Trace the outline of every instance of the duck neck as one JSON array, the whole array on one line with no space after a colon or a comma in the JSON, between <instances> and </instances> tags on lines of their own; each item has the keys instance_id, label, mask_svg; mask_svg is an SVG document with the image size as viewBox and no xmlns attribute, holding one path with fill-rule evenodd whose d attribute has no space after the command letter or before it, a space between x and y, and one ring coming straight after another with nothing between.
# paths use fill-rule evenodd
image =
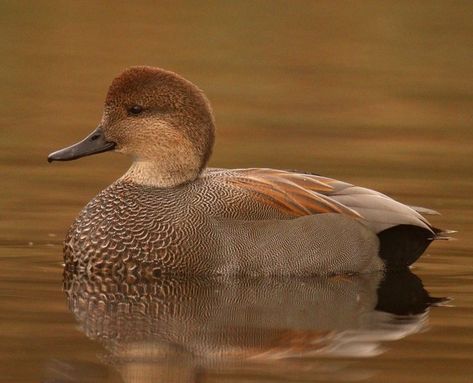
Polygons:
<instances>
[{"instance_id":1,"label":"duck neck","mask_svg":"<svg viewBox=\"0 0 473 383\"><path fill-rule=\"evenodd\" d=\"M122 181L135 183L146 186L151 186L161 188L168 188L175 187L181 184L193 181L198 177L201 172L200 166L184 166L184 164L174 163L168 163L145 160L135 160L129 169L121 178Z\"/></svg>"}]
</instances>

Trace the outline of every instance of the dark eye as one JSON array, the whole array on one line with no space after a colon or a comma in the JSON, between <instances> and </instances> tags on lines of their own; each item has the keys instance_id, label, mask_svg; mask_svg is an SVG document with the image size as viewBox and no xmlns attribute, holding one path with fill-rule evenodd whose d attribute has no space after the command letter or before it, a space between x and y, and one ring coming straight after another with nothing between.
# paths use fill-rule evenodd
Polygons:
<instances>
[{"instance_id":1,"label":"dark eye","mask_svg":"<svg viewBox=\"0 0 473 383\"><path fill-rule=\"evenodd\" d=\"M133 115L137 115L141 113L143 110L143 108L141 106L137 105L132 105L128 110L129 113Z\"/></svg>"}]
</instances>

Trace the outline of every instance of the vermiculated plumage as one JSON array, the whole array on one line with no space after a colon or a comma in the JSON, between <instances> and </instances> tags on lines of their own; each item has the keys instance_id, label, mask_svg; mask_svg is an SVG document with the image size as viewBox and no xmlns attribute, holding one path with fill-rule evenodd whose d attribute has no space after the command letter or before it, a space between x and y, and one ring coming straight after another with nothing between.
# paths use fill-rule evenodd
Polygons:
<instances>
[{"instance_id":1,"label":"vermiculated plumage","mask_svg":"<svg viewBox=\"0 0 473 383\"><path fill-rule=\"evenodd\" d=\"M103 116L99 127L81 142L51 154L47 160L65 161L110 150L126 154L133 158L132 166L122 177L95 197L83 210L70 229L65 242L65 261L67 269L77 269L95 273L114 273L132 278L138 274L199 274L300 275L366 272L388 268L403 268L415 262L432 240L444 236L419 213L431 213L429 209L409 207L378 192L326 177L301 172L255 168L234 170L205 168L211 153L214 139L214 120L210 105L203 92L190 82L172 72L150 67L131 67L113 81L106 98Z\"/></svg>"},{"instance_id":2,"label":"vermiculated plumage","mask_svg":"<svg viewBox=\"0 0 473 383\"><path fill-rule=\"evenodd\" d=\"M294 217L279 209L256 198L251 190L240 188L225 180L227 172L214 172L196 181L171 189L160 189L123 182L116 182L102 192L89 203L72 226L66 239L65 254L66 265L96 272L131 273L139 269L141 273L165 274L176 273L205 274L209 273L277 274L324 274L337 272L368 271L382 267L375 257L378 247L376 236L362 224L341 214L323 214ZM337 240L331 237L331 232L336 232Z\"/></svg>"}]
</instances>

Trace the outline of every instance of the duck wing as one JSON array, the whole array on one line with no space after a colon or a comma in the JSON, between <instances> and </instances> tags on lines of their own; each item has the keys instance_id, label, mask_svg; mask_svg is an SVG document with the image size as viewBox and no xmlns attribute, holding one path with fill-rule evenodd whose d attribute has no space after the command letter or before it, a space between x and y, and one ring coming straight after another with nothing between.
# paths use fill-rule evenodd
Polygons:
<instances>
[{"instance_id":1,"label":"duck wing","mask_svg":"<svg viewBox=\"0 0 473 383\"><path fill-rule=\"evenodd\" d=\"M401 225L415 226L430 231L434 237L437 231L420 213L432 213L433 211L418 207L412 208L397 201L379 192L330 178L317 175L299 172L264 168L249 168L247 169L210 169L212 173L219 173L227 183L250 192L262 203L269 205L287 215L294 217L298 217L306 215L326 213L339 213L356 219L363 220L374 232L379 233L390 228Z\"/></svg>"},{"instance_id":2,"label":"duck wing","mask_svg":"<svg viewBox=\"0 0 473 383\"><path fill-rule=\"evenodd\" d=\"M299 217L307 215L326 213L338 213L355 218L362 218L356 211L331 198L328 193L334 190L334 187L320 180L315 176L281 170L261 168L250 168L248 169L235 169L223 171L222 175L226 183L251 193L255 199L278 210L284 214L293 217Z\"/></svg>"}]
</instances>

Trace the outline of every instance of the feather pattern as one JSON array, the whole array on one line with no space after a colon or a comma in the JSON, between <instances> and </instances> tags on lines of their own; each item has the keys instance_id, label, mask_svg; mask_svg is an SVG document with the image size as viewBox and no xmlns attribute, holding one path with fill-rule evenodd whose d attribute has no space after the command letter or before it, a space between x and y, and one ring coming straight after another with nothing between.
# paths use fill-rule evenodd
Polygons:
<instances>
[{"instance_id":1,"label":"feather pattern","mask_svg":"<svg viewBox=\"0 0 473 383\"><path fill-rule=\"evenodd\" d=\"M434 234L434 230L430 223L419 213L434 214L433 210L417 207L413 208L396 201L385 195L376 191L318 175L288 171L263 168L233 169L232 170L212 169L211 172L221 173L226 182L238 187L252 192L259 201L294 217L313 214L330 213L338 213L365 221L368 226L377 233L398 225L413 225L429 230Z\"/></svg>"}]
</instances>

